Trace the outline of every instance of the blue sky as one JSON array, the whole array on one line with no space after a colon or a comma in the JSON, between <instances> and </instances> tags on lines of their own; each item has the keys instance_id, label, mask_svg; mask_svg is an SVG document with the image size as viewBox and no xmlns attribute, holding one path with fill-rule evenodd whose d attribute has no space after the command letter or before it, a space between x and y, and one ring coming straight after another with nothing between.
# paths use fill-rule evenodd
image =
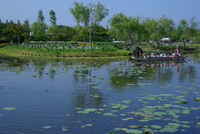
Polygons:
<instances>
[{"instance_id":1,"label":"blue sky","mask_svg":"<svg viewBox=\"0 0 200 134\"><path fill-rule=\"evenodd\" d=\"M164 15L169 18L172 18L176 24L182 19L189 21L193 16L196 17L196 21L200 22L200 0L75 0L84 3L85 5L89 3L95 3L99 2L109 9L109 15L102 21L101 25L108 25L107 20L115 14L121 12L128 16L139 16L148 17L156 19L161 17ZM37 20L38 12L41 8L45 17L45 22L50 26L49 15L49 11L53 9L56 13L57 20L57 24L62 25L72 26L76 25L75 19L73 17L70 13L69 8L73 6L73 0L0 0L0 17L1 21L5 22L7 20L12 20L16 23L18 19L22 22L27 19L32 23Z\"/></svg>"}]
</instances>

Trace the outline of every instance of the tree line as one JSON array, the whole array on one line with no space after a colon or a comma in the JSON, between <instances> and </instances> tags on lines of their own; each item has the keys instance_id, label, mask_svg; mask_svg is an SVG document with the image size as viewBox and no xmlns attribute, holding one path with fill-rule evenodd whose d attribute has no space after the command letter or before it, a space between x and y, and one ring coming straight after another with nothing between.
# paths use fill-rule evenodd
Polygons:
<instances>
[{"instance_id":1,"label":"tree line","mask_svg":"<svg viewBox=\"0 0 200 134\"><path fill-rule=\"evenodd\" d=\"M0 43L5 43L9 42L18 43L33 41L76 41L89 42L92 50L92 41L103 42L109 42L115 40L124 42L126 49L130 49L133 45L143 43L141 42L146 42L150 45L154 43L159 46L161 38L165 37L169 37L172 42L183 42L184 46L186 41L192 40L196 43L200 43L200 35L199 22L196 21L194 17L188 23L185 19L181 19L177 26L174 21L170 18L163 16L159 19L145 18L138 16L134 17L130 16L130 17L122 13L115 14L108 20L109 26L104 27L100 24L103 19L108 15L109 11L108 9L104 7L101 3L84 5L83 3L79 2L74 2L72 7L69 9L76 21L76 26L72 27L63 25L57 25L57 21L56 14L53 10L49 11L51 25L49 27L45 22L45 18L41 9L38 12L38 17L36 21L30 24L28 19L21 23L18 19L17 23L13 22L12 20L4 22L0 22Z\"/></svg>"}]
</instances>

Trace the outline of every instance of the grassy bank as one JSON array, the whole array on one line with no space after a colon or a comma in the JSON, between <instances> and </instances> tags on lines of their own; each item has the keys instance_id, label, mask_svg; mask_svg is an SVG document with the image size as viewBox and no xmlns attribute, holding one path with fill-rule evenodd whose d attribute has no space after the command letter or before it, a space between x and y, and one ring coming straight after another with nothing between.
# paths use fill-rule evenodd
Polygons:
<instances>
[{"instance_id":1,"label":"grassy bank","mask_svg":"<svg viewBox=\"0 0 200 134\"><path fill-rule=\"evenodd\" d=\"M94 50L94 52L92 53L85 49L83 52L83 49L81 47L73 49L68 49L62 50L64 49L59 49L52 47L49 49L44 49L45 47L42 48L41 45L39 48L37 44L35 48L34 45L26 47L24 46L19 46L11 44L0 44L0 54L12 57L24 58L39 59L59 59L63 60L72 59L108 59L127 58L130 52L132 52L133 51L128 51L124 49L122 49L113 45L110 46L112 46L112 50L109 46L104 45L105 50L104 52L101 48L97 47L99 49ZM142 49L147 52L164 51L170 51L175 50L176 46L177 45L171 45L169 46L163 45L159 47L161 48L155 49L155 47L151 47L148 45L141 45ZM194 48L196 52L197 51L200 51L200 44L189 44L188 43L187 48Z\"/></svg>"},{"instance_id":2,"label":"grassy bank","mask_svg":"<svg viewBox=\"0 0 200 134\"><path fill-rule=\"evenodd\" d=\"M72 59L70 58L79 59L89 59L110 58L127 58L129 51L123 50L118 50L114 52L92 52L94 53L88 52L68 52L61 50L45 51L38 48L29 48L21 47L17 46L10 45L0 48L0 54L12 57L29 58L39 58L64 59Z\"/></svg>"}]
</instances>

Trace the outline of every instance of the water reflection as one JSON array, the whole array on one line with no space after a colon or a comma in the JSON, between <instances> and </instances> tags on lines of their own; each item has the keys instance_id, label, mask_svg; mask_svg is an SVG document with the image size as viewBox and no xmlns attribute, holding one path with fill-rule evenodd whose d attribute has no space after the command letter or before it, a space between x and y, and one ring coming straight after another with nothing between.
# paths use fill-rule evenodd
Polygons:
<instances>
[{"instance_id":1,"label":"water reflection","mask_svg":"<svg viewBox=\"0 0 200 134\"><path fill-rule=\"evenodd\" d=\"M133 84L137 85L139 84L145 80L150 80L154 79L155 83L157 80L159 83L163 83L168 81L172 81L174 77L179 76L179 81L185 81L187 78L188 75L189 79L195 79L196 77L195 75L196 69L195 65L188 65L188 63L184 62L163 62L157 63L153 62L149 63L144 63L128 61L124 61L123 63L113 65L110 69L109 68L111 82L112 86L123 87L128 86L126 85Z\"/></svg>"},{"instance_id":2,"label":"water reflection","mask_svg":"<svg viewBox=\"0 0 200 134\"><path fill-rule=\"evenodd\" d=\"M94 74L98 76L93 76L93 71L100 69L105 66L108 73L111 86L116 87L124 87L128 85L137 85L144 80L149 80L154 79L162 83L173 79L174 75L178 75L179 81L184 82L189 76L189 79L193 79L196 77L195 72L196 72L196 68L194 64L181 62L182 63L174 62L148 63L133 62L126 60L118 62L108 61L89 61L85 62L85 61L76 62L72 61L68 62L52 62L44 61L22 60L14 58L1 57L0 64L0 70L8 70L12 72L16 72L18 74L21 72L32 69L34 73L31 77L36 77L41 78L48 75L50 79L54 81L55 77L61 73L69 73L69 72L73 74L74 82L79 83L79 82L84 83L89 83L87 89L92 90L92 87L95 87L96 77L99 78L101 74ZM197 56L199 54L194 54L193 57ZM197 63L198 61L192 61ZM194 58L197 59L199 58ZM95 94L97 93L92 93Z\"/></svg>"}]
</instances>

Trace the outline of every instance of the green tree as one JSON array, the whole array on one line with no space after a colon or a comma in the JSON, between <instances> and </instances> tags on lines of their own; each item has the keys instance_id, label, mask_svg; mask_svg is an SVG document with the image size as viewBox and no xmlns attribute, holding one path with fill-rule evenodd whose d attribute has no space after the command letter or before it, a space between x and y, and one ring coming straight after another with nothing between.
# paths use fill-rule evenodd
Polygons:
<instances>
[{"instance_id":1,"label":"green tree","mask_svg":"<svg viewBox=\"0 0 200 134\"><path fill-rule=\"evenodd\" d=\"M193 17L190 21L190 37L191 35L190 39L191 39L196 36L199 30L197 29L200 29L199 26L199 24L196 20L195 22L195 17Z\"/></svg>"},{"instance_id":2,"label":"green tree","mask_svg":"<svg viewBox=\"0 0 200 134\"><path fill-rule=\"evenodd\" d=\"M71 13L74 17L77 23L77 27L81 26L80 25L81 17L82 15L83 3L81 3L74 1L73 4L74 4L74 8L70 8L70 11Z\"/></svg>"},{"instance_id":3,"label":"green tree","mask_svg":"<svg viewBox=\"0 0 200 134\"><path fill-rule=\"evenodd\" d=\"M38 17L37 22L34 22L31 27L31 30L33 34L32 39L38 41L43 41L47 40L47 38L45 34L45 30L46 31L48 27L47 26L44 22L44 19L46 18L44 18L42 10L39 10L38 15Z\"/></svg>"},{"instance_id":4,"label":"green tree","mask_svg":"<svg viewBox=\"0 0 200 134\"><path fill-rule=\"evenodd\" d=\"M194 43L200 44L200 30L198 30L195 35L192 39L194 40Z\"/></svg>"},{"instance_id":5,"label":"green tree","mask_svg":"<svg viewBox=\"0 0 200 134\"><path fill-rule=\"evenodd\" d=\"M94 23L92 30L93 28L93 41L97 41L100 42L104 41L108 41L109 39L107 32L108 32L107 29L102 26L95 24Z\"/></svg>"},{"instance_id":6,"label":"green tree","mask_svg":"<svg viewBox=\"0 0 200 134\"><path fill-rule=\"evenodd\" d=\"M158 42L162 37L163 36L159 34L158 25L158 21L154 19L146 18L146 19L142 21L142 24L145 30L144 36L145 34L145 40L152 46L153 41L154 41Z\"/></svg>"},{"instance_id":7,"label":"green tree","mask_svg":"<svg viewBox=\"0 0 200 134\"><path fill-rule=\"evenodd\" d=\"M163 16L161 18L157 20L153 19L147 18L146 19L142 21L142 24L145 30L145 38L149 43L151 46L152 41L156 43L158 49L158 46L159 48L161 38L166 37L174 38L174 35L175 25L172 19L168 19L167 17Z\"/></svg>"},{"instance_id":8,"label":"green tree","mask_svg":"<svg viewBox=\"0 0 200 134\"><path fill-rule=\"evenodd\" d=\"M109 11L109 10L105 8L102 4L98 2L97 5L91 4L89 4L89 16L88 20L89 36L90 48L91 52L93 51L92 48L92 37L93 29L93 25L99 25L100 22L108 15Z\"/></svg>"},{"instance_id":9,"label":"green tree","mask_svg":"<svg viewBox=\"0 0 200 134\"><path fill-rule=\"evenodd\" d=\"M1 39L5 42L16 42L16 35L14 34L15 32L14 33L15 29L15 25L13 21L11 20L9 23L7 20L4 28L2 32L3 39Z\"/></svg>"},{"instance_id":10,"label":"green tree","mask_svg":"<svg viewBox=\"0 0 200 134\"><path fill-rule=\"evenodd\" d=\"M142 40L142 36L141 36L144 30L144 29L140 22L140 18L138 17L128 17L121 13L117 13L119 14L113 15L113 16L109 21L111 28L109 30L109 35L113 38L117 40L124 41L127 50L130 50L132 46L136 44L141 42Z\"/></svg>"},{"instance_id":11,"label":"green tree","mask_svg":"<svg viewBox=\"0 0 200 134\"><path fill-rule=\"evenodd\" d=\"M175 25L172 19L168 19L167 17L163 16L158 20L158 29L160 34L164 37L171 37L172 34L174 29L175 29Z\"/></svg>"},{"instance_id":12,"label":"green tree","mask_svg":"<svg viewBox=\"0 0 200 134\"><path fill-rule=\"evenodd\" d=\"M190 37L190 30L188 22L186 20L182 19L179 24L178 28L177 29L180 37L179 37L182 42L183 42L184 46L184 51L185 49L186 43L185 43Z\"/></svg>"},{"instance_id":13,"label":"green tree","mask_svg":"<svg viewBox=\"0 0 200 134\"><path fill-rule=\"evenodd\" d=\"M177 32L181 41L182 41L184 45L184 50L186 46L186 42L187 42L196 36L198 32L198 29L199 23L195 21L195 17L194 17L190 20L190 24L185 20L181 20L177 29L178 32Z\"/></svg>"},{"instance_id":14,"label":"green tree","mask_svg":"<svg viewBox=\"0 0 200 134\"><path fill-rule=\"evenodd\" d=\"M28 42L30 39L30 26L29 21L30 20L26 19L23 24L22 26L23 30L22 36L23 36L25 42Z\"/></svg>"},{"instance_id":15,"label":"green tree","mask_svg":"<svg viewBox=\"0 0 200 134\"><path fill-rule=\"evenodd\" d=\"M48 34L52 35L51 40L54 41L72 41L74 38L75 33L76 33L74 28L72 27L60 25L55 25L57 26L50 26L47 31L47 35Z\"/></svg>"},{"instance_id":16,"label":"green tree","mask_svg":"<svg viewBox=\"0 0 200 134\"><path fill-rule=\"evenodd\" d=\"M83 23L86 28L88 28L89 34L90 49L92 53L93 50L92 49L92 41L93 25L95 24L99 25L102 20L107 16L109 11L105 8L102 4L98 3L95 5L96 4L91 4L91 2L88 6L84 6L82 3L74 2L74 8L70 8L70 10L72 14L76 20L77 21L77 25L78 27L80 22Z\"/></svg>"},{"instance_id":17,"label":"green tree","mask_svg":"<svg viewBox=\"0 0 200 134\"><path fill-rule=\"evenodd\" d=\"M43 16L43 11L40 9L38 12L38 20L36 21L43 23L44 23L45 19L44 14Z\"/></svg>"},{"instance_id":18,"label":"green tree","mask_svg":"<svg viewBox=\"0 0 200 134\"><path fill-rule=\"evenodd\" d=\"M56 24L56 19L57 21L56 14L53 10L50 10L49 14L50 16L50 21L53 26L57 25Z\"/></svg>"}]
</instances>

